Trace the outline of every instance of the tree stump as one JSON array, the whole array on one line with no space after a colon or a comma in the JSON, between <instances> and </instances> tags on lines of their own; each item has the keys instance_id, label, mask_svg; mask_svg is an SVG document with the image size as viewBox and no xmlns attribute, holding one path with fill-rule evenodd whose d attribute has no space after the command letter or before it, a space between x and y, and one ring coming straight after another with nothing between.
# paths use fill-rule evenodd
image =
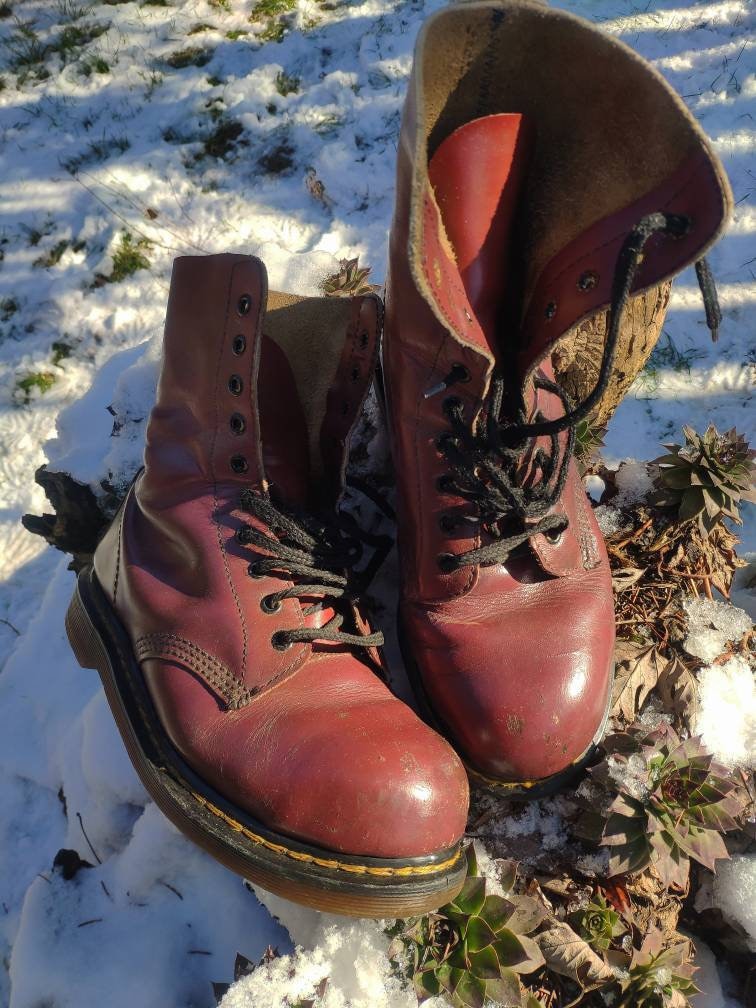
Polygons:
<instances>
[{"instance_id":1,"label":"tree stump","mask_svg":"<svg viewBox=\"0 0 756 1008\"><path fill-rule=\"evenodd\" d=\"M646 362L659 338L666 315L672 283L666 282L630 299L624 313L614 363L608 387L590 421L593 427L604 429L612 415ZM596 385L607 329L608 313L603 312L578 325L569 339L560 344L553 355L556 378L575 403L583 401Z\"/></svg>"},{"instance_id":2,"label":"tree stump","mask_svg":"<svg viewBox=\"0 0 756 1008\"><path fill-rule=\"evenodd\" d=\"M79 483L66 473L48 470L46 466L41 466L35 474L35 480L45 491L55 513L38 516L26 514L22 518L22 524L28 531L42 536L50 545L72 556L71 569L78 571L90 562L96 546L109 523L119 503L117 498L110 494L103 498L98 499L89 486Z\"/></svg>"}]
</instances>

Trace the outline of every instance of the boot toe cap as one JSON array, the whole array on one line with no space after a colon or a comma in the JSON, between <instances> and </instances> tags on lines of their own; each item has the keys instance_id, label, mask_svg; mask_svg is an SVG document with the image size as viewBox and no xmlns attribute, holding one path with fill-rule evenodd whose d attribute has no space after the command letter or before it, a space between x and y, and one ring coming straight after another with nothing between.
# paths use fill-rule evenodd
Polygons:
<instances>
[{"instance_id":1,"label":"boot toe cap","mask_svg":"<svg viewBox=\"0 0 756 1008\"><path fill-rule=\"evenodd\" d=\"M161 669L158 709L169 737L192 769L221 795L273 831L330 851L381 858L419 858L453 847L464 833L469 798L466 771L452 748L360 664L351 659L355 667L337 672L334 661L309 663L293 677L238 711L223 711L198 682L189 682L183 670L166 665Z\"/></svg>"}]
</instances>

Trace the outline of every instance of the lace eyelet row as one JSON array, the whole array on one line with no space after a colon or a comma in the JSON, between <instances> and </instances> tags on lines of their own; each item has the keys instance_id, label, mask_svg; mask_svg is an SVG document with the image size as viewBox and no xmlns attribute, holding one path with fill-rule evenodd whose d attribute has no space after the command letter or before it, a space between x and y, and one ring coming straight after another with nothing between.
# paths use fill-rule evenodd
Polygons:
<instances>
[{"instance_id":1,"label":"lace eyelet row","mask_svg":"<svg viewBox=\"0 0 756 1008\"><path fill-rule=\"evenodd\" d=\"M241 412L233 412L229 419L229 425L232 435L241 436L246 431L247 423L246 417ZM241 396L244 390L244 382L242 376L237 373L233 373L228 378L227 387L231 395L237 398ZM241 475L247 472L249 468L248 462L245 456L241 454L233 454L229 460L230 469L237 475ZM242 333L238 333L232 337L231 349L234 356L241 357L247 349L247 337ZM253 300L251 295L245 293L240 296L237 302L236 311L239 317L247 316L252 308Z\"/></svg>"}]
</instances>

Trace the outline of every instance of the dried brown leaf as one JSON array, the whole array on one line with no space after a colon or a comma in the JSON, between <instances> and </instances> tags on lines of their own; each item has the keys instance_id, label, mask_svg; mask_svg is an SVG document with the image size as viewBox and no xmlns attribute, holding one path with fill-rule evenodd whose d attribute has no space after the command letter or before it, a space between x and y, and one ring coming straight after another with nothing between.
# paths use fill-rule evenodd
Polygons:
<instances>
[{"instance_id":1,"label":"dried brown leaf","mask_svg":"<svg viewBox=\"0 0 756 1008\"><path fill-rule=\"evenodd\" d=\"M612 699L612 716L620 716L631 723L636 717L651 690L656 686L667 660L661 656L656 647L640 647L629 645L625 642L623 646L624 658L618 655Z\"/></svg>"},{"instance_id":2,"label":"dried brown leaf","mask_svg":"<svg viewBox=\"0 0 756 1008\"><path fill-rule=\"evenodd\" d=\"M681 722L686 728L691 729L698 709L698 692L693 674L676 655L668 663L662 671L657 682L657 690L665 711Z\"/></svg>"},{"instance_id":3,"label":"dried brown leaf","mask_svg":"<svg viewBox=\"0 0 756 1008\"><path fill-rule=\"evenodd\" d=\"M585 987L592 987L610 981L615 977L613 973L600 956L565 923L556 921L548 929L535 936L548 967L552 971L575 981Z\"/></svg>"}]
</instances>

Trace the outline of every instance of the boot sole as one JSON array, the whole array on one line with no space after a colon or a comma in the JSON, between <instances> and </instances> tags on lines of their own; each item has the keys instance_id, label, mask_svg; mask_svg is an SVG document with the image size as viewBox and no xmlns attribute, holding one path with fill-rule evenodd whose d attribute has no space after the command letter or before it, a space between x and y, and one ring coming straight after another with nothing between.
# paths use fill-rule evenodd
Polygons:
<instances>
[{"instance_id":1,"label":"boot sole","mask_svg":"<svg viewBox=\"0 0 756 1008\"><path fill-rule=\"evenodd\" d=\"M435 712L425 689L420 672L409 645L400 616L398 616L399 644L406 670L423 719L452 745L466 769L471 786L478 790L486 790L497 796L509 799L529 801L548 797L575 782L597 757L599 744L605 735L610 714L615 665L611 670L607 705L599 729L585 752L564 769L548 777L531 781L514 781L491 777L476 769L460 750L451 731Z\"/></svg>"},{"instance_id":2,"label":"boot sole","mask_svg":"<svg viewBox=\"0 0 756 1008\"><path fill-rule=\"evenodd\" d=\"M129 756L145 788L162 812L182 833L233 872L275 894L318 910L357 917L400 918L427 913L452 900L460 890L467 872L461 843L432 855L403 859L386 859L348 855L315 847L273 831L234 805L203 781L185 762L169 740L159 720L128 637L90 567L81 572L66 617L66 633L79 666L99 672L104 691Z\"/></svg>"}]
</instances>

